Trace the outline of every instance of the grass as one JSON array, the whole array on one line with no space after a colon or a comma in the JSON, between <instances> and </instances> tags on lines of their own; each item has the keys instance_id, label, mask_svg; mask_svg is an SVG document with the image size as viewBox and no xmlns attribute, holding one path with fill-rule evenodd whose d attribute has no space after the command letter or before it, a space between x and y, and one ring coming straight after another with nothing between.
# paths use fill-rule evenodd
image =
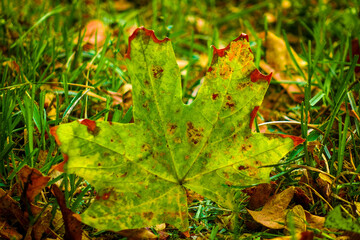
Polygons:
<instances>
[{"instance_id":1,"label":"grass","mask_svg":"<svg viewBox=\"0 0 360 240\"><path fill-rule=\"evenodd\" d=\"M132 7L120 11L112 1L88 1L41 1L1 0L0 25L0 160L0 188L12 192L18 181L17 172L25 165L35 168L45 175L51 174L51 167L62 161L63 157L49 131L52 126L82 118L109 120L125 123L131 122L132 115L130 81L124 66L123 56L126 50L130 27L143 25L154 30L159 38L168 36L171 40L178 59L185 60L183 83L184 103L194 98L194 92L211 61L212 52L211 45L222 47L243 32L249 33L257 67L266 56L266 48L257 33L270 31L283 38L292 62L286 71L302 78L303 82L287 79L286 84L296 83L305 99L301 102L295 102L284 91L279 81L273 79L262 109L271 105L270 114L258 116L268 122L268 131L299 135L306 139L305 143L292 152L279 164L275 166L271 179L277 183L279 190L294 186L306 189L313 198L308 210L314 215L325 216L332 207L339 205L354 219L360 218L354 204L359 203L360 145L359 133L360 127L359 77L354 70L359 66L353 43L360 38L359 1L312 2L294 1L271 1L217 2L213 0L203 1L178 1L154 0L148 3L140 0L133 3ZM248 227L247 223L252 221L245 209L247 201L244 194L239 208L240 216L233 227L223 224L229 213L209 200L194 200L189 207L193 216L189 233L211 239L220 239L228 237L235 233L252 239L271 238L285 235L282 231ZM48 186L61 179L67 205L73 212L82 212L90 203L95 191L86 181L73 175L62 174L53 177ZM100 19L106 26L106 39L101 47L98 39L91 50L84 49L82 28L90 19ZM47 202L52 206L55 219L57 204L49 190L44 190L44 194L36 198L37 205L42 206ZM318 183L319 173L315 168L327 174L331 180L329 187L330 194L326 195ZM92 238L106 236L111 239L119 236L86 228ZM173 240L183 235L170 227L166 231ZM308 67L302 67L290 49L292 47ZM323 233L324 239L332 239L342 231ZM309 182L299 181L305 174L298 169L306 169ZM289 119L297 123L280 124L275 122ZM277 96L276 103L272 102L272 96Z\"/></svg>"}]
</instances>

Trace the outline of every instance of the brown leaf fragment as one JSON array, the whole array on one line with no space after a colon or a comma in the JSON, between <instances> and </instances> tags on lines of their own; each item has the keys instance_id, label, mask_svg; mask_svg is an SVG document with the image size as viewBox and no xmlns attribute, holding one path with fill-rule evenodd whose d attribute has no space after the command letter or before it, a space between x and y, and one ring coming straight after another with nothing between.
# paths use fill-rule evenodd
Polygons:
<instances>
[{"instance_id":1,"label":"brown leaf fragment","mask_svg":"<svg viewBox=\"0 0 360 240\"><path fill-rule=\"evenodd\" d=\"M2 218L11 219L15 218L22 226L25 230L26 229L29 223L27 218L26 218L21 210L19 205L17 201L16 201L7 194L4 190L0 188L0 215Z\"/></svg>"},{"instance_id":2,"label":"brown leaf fragment","mask_svg":"<svg viewBox=\"0 0 360 240\"><path fill-rule=\"evenodd\" d=\"M31 211L34 215L36 218L38 214L41 214L37 221L36 222L32 227L32 239L37 240L41 240L44 233L51 234L54 238L55 236L49 227L50 227L50 223L52 218L51 207L47 207L44 211L43 207L39 207L34 205L31 205Z\"/></svg>"},{"instance_id":3,"label":"brown leaf fragment","mask_svg":"<svg viewBox=\"0 0 360 240\"><path fill-rule=\"evenodd\" d=\"M281 38L277 37L274 33L268 31L265 39L265 32L259 34L260 38L265 40L264 45L266 48L266 62L262 61L260 62L260 66L266 73L274 72L273 76L276 80L280 82L285 81L292 81L301 82L305 83L305 80L295 72L291 72L291 75L286 72L289 68L296 69L294 64L286 47L285 41ZM281 83L284 88L292 99L300 103L304 97L299 85L295 84ZM304 68L308 64L300 58L292 48L291 51L295 58L300 68Z\"/></svg>"},{"instance_id":4,"label":"brown leaf fragment","mask_svg":"<svg viewBox=\"0 0 360 240\"><path fill-rule=\"evenodd\" d=\"M246 194L250 196L249 200L248 207L250 210L254 210L259 208L263 206L269 200L270 196L270 195L273 191L272 187L270 183L264 183L253 187L249 188L243 190Z\"/></svg>"},{"instance_id":5,"label":"brown leaf fragment","mask_svg":"<svg viewBox=\"0 0 360 240\"><path fill-rule=\"evenodd\" d=\"M284 236L280 237L272 238L272 240L294 240L292 239L301 240L313 240L314 236L314 233L310 231L304 231L306 232L296 233L295 236Z\"/></svg>"},{"instance_id":6,"label":"brown leaf fragment","mask_svg":"<svg viewBox=\"0 0 360 240\"><path fill-rule=\"evenodd\" d=\"M302 206L306 209L308 209L312 200L311 199L308 195L308 193L303 189L299 187L296 187L295 190L294 198L294 202L301 205Z\"/></svg>"},{"instance_id":7,"label":"brown leaf fragment","mask_svg":"<svg viewBox=\"0 0 360 240\"><path fill-rule=\"evenodd\" d=\"M20 180L23 187L24 191L26 191L26 197L29 203L33 202L35 198L41 191L46 185L50 179L51 178L47 176L43 176L41 172L38 170L34 168L30 168L30 167L26 165L18 172L18 176Z\"/></svg>"},{"instance_id":8,"label":"brown leaf fragment","mask_svg":"<svg viewBox=\"0 0 360 240\"><path fill-rule=\"evenodd\" d=\"M142 228L140 229L129 229L120 231L119 234L125 237L127 237L127 239L132 240L150 239L157 239L157 236L148 229L146 228Z\"/></svg>"},{"instance_id":9,"label":"brown leaf fragment","mask_svg":"<svg viewBox=\"0 0 360 240\"><path fill-rule=\"evenodd\" d=\"M105 42L106 38L106 29L105 25L102 21L98 20L95 19L88 22L82 31L81 36L85 35L82 41L82 44L84 44L84 48L85 50L94 49L96 43L98 47L102 47ZM73 41L76 43L78 42L78 38L77 38Z\"/></svg>"},{"instance_id":10,"label":"brown leaf fragment","mask_svg":"<svg viewBox=\"0 0 360 240\"><path fill-rule=\"evenodd\" d=\"M287 212L286 219L286 228L289 232L290 227L290 223L292 223L294 225L296 233L301 233L306 231L306 217L305 212L302 206L300 205L295 205L291 210Z\"/></svg>"},{"instance_id":11,"label":"brown leaf fragment","mask_svg":"<svg viewBox=\"0 0 360 240\"><path fill-rule=\"evenodd\" d=\"M57 200L58 203L60 207L61 212L63 216L65 228L65 232L64 239L67 240L81 240L82 238L82 223L75 217L73 212L66 206L65 199L64 195L57 185L53 184L51 188L52 191Z\"/></svg>"},{"instance_id":12,"label":"brown leaf fragment","mask_svg":"<svg viewBox=\"0 0 360 240\"><path fill-rule=\"evenodd\" d=\"M9 225L6 221L1 221L0 219L0 239L18 240L23 239L23 236L19 233L17 232L15 228Z\"/></svg>"},{"instance_id":13,"label":"brown leaf fragment","mask_svg":"<svg viewBox=\"0 0 360 240\"><path fill-rule=\"evenodd\" d=\"M306 219L307 222L311 228L320 229L324 229L325 217L318 216L314 215L307 211L305 211Z\"/></svg>"},{"instance_id":14,"label":"brown leaf fragment","mask_svg":"<svg viewBox=\"0 0 360 240\"><path fill-rule=\"evenodd\" d=\"M120 11L124 11L129 9L133 7L134 5L133 3L125 0L117 0L113 2L115 10Z\"/></svg>"},{"instance_id":15,"label":"brown leaf fragment","mask_svg":"<svg viewBox=\"0 0 360 240\"><path fill-rule=\"evenodd\" d=\"M282 192L270 198L261 211L257 211L247 210L256 222L260 223L265 226L272 229L281 229L285 227L286 209L290 202L293 197L295 191L295 187L290 187Z\"/></svg>"}]
</instances>

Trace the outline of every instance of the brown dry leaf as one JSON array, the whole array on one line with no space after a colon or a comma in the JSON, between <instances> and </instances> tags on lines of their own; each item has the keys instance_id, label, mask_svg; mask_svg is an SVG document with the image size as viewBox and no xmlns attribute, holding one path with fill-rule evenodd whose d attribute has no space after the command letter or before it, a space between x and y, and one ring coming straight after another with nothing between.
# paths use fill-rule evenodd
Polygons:
<instances>
[{"instance_id":1,"label":"brown dry leaf","mask_svg":"<svg viewBox=\"0 0 360 240\"><path fill-rule=\"evenodd\" d=\"M250 196L249 200L248 207L250 210L254 210L259 208L263 206L267 202L270 197L270 195L273 191L273 189L270 183L262 183L264 184L260 184L254 187L248 188L243 190L246 194Z\"/></svg>"},{"instance_id":2,"label":"brown dry leaf","mask_svg":"<svg viewBox=\"0 0 360 240\"><path fill-rule=\"evenodd\" d=\"M82 238L82 223L75 217L73 212L68 208L66 206L65 199L64 195L57 185L53 184L51 188L52 191L60 207L61 212L63 217L65 228L64 240L81 240Z\"/></svg>"},{"instance_id":3,"label":"brown dry leaf","mask_svg":"<svg viewBox=\"0 0 360 240\"><path fill-rule=\"evenodd\" d=\"M105 42L106 38L106 33L107 29L105 25L102 21L98 20L95 19L88 22L82 31L81 36L85 35L84 36L82 43L83 45L84 43L84 49L86 50L90 49L94 49L96 41L97 41L97 45L98 47L102 47ZM78 42L78 38L77 38L73 41L76 43Z\"/></svg>"},{"instance_id":4,"label":"brown dry leaf","mask_svg":"<svg viewBox=\"0 0 360 240\"><path fill-rule=\"evenodd\" d=\"M306 220L307 222L311 228L320 229L324 229L325 217L315 216L317 215L312 215L310 212L306 211L305 210Z\"/></svg>"},{"instance_id":5,"label":"brown dry leaf","mask_svg":"<svg viewBox=\"0 0 360 240\"><path fill-rule=\"evenodd\" d=\"M288 225L292 222L294 225L296 233L306 232L306 217L305 212L302 206L300 205L296 205L289 211L288 212L286 218L286 229L289 231L290 226Z\"/></svg>"},{"instance_id":6,"label":"brown dry leaf","mask_svg":"<svg viewBox=\"0 0 360 240\"><path fill-rule=\"evenodd\" d=\"M294 239L293 236L287 236L272 238L272 240L294 240L292 239L301 240L313 240L314 236L314 233L310 231L305 231L307 232L303 232L295 234Z\"/></svg>"},{"instance_id":7,"label":"brown dry leaf","mask_svg":"<svg viewBox=\"0 0 360 240\"><path fill-rule=\"evenodd\" d=\"M308 194L307 190L305 190L299 187L296 187L295 190L294 198L294 202L301 205L302 206L306 208L309 208L310 204L312 201L311 197L308 196Z\"/></svg>"},{"instance_id":8,"label":"brown dry leaf","mask_svg":"<svg viewBox=\"0 0 360 240\"><path fill-rule=\"evenodd\" d=\"M286 209L290 202L293 197L295 191L295 187L290 187L282 192L270 198L261 211L257 211L247 210L255 221L269 228L274 229L281 229L285 227Z\"/></svg>"},{"instance_id":9,"label":"brown dry leaf","mask_svg":"<svg viewBox=\"0 0 360 240\"><path fill-rule=\"evenodd\" d=\"M119 232L118 233L123 236L130 240L134 240L149 239L157 239L157 236L149 230L145 228L141 228L143 229L131 229L123 230Z\"/></svg>"},{"instance_id":10,"label":"brown dry leaf","mask_svg":"<svg viewBox=\"0 0 360 240\"><path fill-rule=\"evenodd\" d=\"M29 223L28 219L26 218L21 210L19 205L17 201L16 201L7 194L4 190L0 188L0 218L3 218L3 220L9 220L13 221L16 220L21 224L24 229L26 229Z\"/></svg>"},{"instance_id":11,"label":"brown dry leaf","mask_svg":"<svg viewBox=\"0 0 360 240\"><path fill-rule=\"evenodd\" d=\"M120 11L124 11L129 9L133 7L133 3L129 2L125 0L117 0L113 2L115 10Z\"/></svg>"},{"instance_id":12,"label":"brown dry leaf","mask_svg":"<svg viewBox=\"0 0 360 240\"><path fill-rule=\"evenodd\" d=\"M24 191L26 191L26 197L27 199L30 203L34 201L35 197L39 194L46 185L50 179L51 178L47 176L43 176L41 172L38 170L34 168L30 168L29 166L25 165L17 174L22 184Z\"/></svg>"},{"instance_id":13,"label":"brown dry leaf","mask_svg":"<svg viewBox=\"0 0 360 240\"><path fill-rule=\"evenodd\" d=\"M113 100L113 105L120 105L123 109L127 110L132 104L132 85L130 84L123 84L118 91L118 92L107 91L107 92Z\"/></svg>"},{"instance_id":14,"label":"brown dry leaf","mask_svg":"<svg viewBox=\"0 0 360 240\"><path fill-rule=\"evenodd\" d=\"M260 60L260 66L265 72L269 73L273 72L273 78L280 82L283 81L290 81L305 82L305 80L295 72L289 75L283 72L289 68L297 69L291 59L290 55L287 50L286 45L284 40L278 37L272 32L268 32L264 45L266 48L266 62ZM303 93L301 93L301 90L298 85L294 84L288 84L284 83L280 85L282 85L286 90L290 97L297 102L302 101L303 97ZM308 64L300 58L292 48L291 50L293 55L301 68L303 68ZM259 38L265 39L265 33L263 32L259 34Z\"/></svg>"},{"instance_id":15,"label":"brown dry leaf","mask_svg":"<svg viewBox=\"0 0 360 240\"><path fill-rule=\"evenodd\" d=\"M41 214L41 215L37 221L32 227L32 233L33 239L37 240L41 240L43 235L46 231L47 235L53 233L50 229L50 223L52 218L51 207L47 207L44 211L42 207L34 206L36 205L31 205L31 209L32 213L36 216L36 215ZM52 234L54 238L57 235L53 234Z\"/></svg>"},{"instance_id":16,"label":"brown dry leaf","mask_svg":"<svg viewBox=\"0 0 360 240\"><path fill-rule=\"evenodd\" d=\"M326 199L330 199L329 198L331 194L331 189L332 179L328 176L326 174L320 173L318 178L316 180L317 186L318 184L319 191L322 195L326 197Z\"/></svg>"},{"instance_id":17,"label":"brown dry leaf","mask_svg":"<svg viewBox=\"0 0 360 240\"><path fill-rule=\"evenodd\" d=\"M19 233L17 232L15 228L9 225L6 221L1 221L0 219L0 239L5 239L18 240L23 239L23 236Z\"/></svg>"},{"instance_id":18,"label":"brown dry leaf","mask_svg":"<svg viewBox=\"0 0 360 240\"><path fill-rule=\"evenodd\" d=\"M18 73L20 72L20 68L18 64L17 65L16 61L14 61L8 60L10 61L5 61L2 63L2 67L3 65L4 67L7 66L13 71Z\"/></svg>"}]
</instances>

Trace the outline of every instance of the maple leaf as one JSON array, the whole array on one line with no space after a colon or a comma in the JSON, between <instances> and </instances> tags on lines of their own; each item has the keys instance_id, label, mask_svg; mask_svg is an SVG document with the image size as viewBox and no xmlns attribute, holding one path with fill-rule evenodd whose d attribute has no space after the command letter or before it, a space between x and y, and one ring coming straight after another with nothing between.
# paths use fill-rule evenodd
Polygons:
<instances>
[{"instance_id":1,"label":"maple leaf","mask_svg":"<svg viewBox=\"0 0 360 240\"><path fill-rule=\"evenodd\" d=\"M94 202L81 216L83 222L100 230L120 230L154 225L165 222L173 225L182 231L186 231L188 227L186 187L228 208L233 209L233 198L238 186L268 182L271 168L262 166L276 163L295 146L303 142L303 139L294 136L252 133L251 125L269 84L271 76L264 76L255 67L247 35L242 34L223 49L214 49L212 64L194 102L188 106L182 103L181 78L170 40L167 38L160 40L155 37L154 32L143 28L139 28L129 37L129 47L126 56L133 89L133 105L134 123L124 124L99 121L95 122L87 119L61 125L51 130L66 158L61 166L67 173L75 173L90 182L95 188L98 194Z\"/></svg>"}]
</instances>

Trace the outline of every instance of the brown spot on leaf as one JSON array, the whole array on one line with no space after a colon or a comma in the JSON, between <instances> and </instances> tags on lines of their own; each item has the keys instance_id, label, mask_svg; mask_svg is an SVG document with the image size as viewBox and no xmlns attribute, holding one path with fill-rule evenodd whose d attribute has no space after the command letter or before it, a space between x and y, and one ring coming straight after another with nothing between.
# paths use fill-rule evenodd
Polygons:
<instances>
[{"instance_id":1,"label":"brown spot on leaf","mask_svg":"<svg viewBox=\"0 0 360 240\"><path fill-rule=\"evenodd\" d=\"M227 100L224 107L231 110L232 112L235 108L235 102L233 100L232 96L228 95L226 95L226 100Z\"/></svg>"},{"instance_id":2,"label":"brown spot on leaf","mask_svg":"<svg viewBox=\"0 0 360 240\"><path fill-rule=\"evenodd\" d=\"M232 73L232 69L228 64L224 63L221 67L219 71L219 75L224 79L228 79L231 75Z\"/></svg>"},{"instance_id":3,"label":"brown spot on leaf","mask_svg":"<svg viewBox=\"0 0 360 240\"><path fill-rule=\"evenodd\" d=\"M244 83L240 83L237 85L237 89L240 90L241 90L249 86L251 86L253 85L249 82L242 82Z\"/></svg>"},{"instance_id":4,"label":"brown spot on leaf","mask_svg":"<svg viewBox=\"0 0 360 240\"><path fill-rule=\"evenodd\" d=\"M101 163L98 163L97 166L101 166Z\"/></svg>"},{"instance_id":5,"label":"brown spot on leaf","mask_svg":"<svg viewBox=\"0 0 360 240\"><path fill-rule=\"evenodd\" d=\"M127 176L128 172L126 172L120 176L122 178Z\"/></svg>"},{"instance_id":6,"label":"brown spot on leaf","mask_svg":"<svg viewBox=\"0 0 360 240\"><path fill-rule=\"evenodd\" d=\"M108 200L111 194L111 192L106 192L108 193L104 193L101 198L104 200Z\"/></svg>"},{"instance_id":7,"label":"brown spot on leaf","mask_svg":"<svg viewBox=\"0 0 360 240\"><path fill-rule=\"evenodd\" d=\"M160 66L153 66L151 70L154 78L158 79L162 77L164 69L163 71L163 68Z\"/></svg>"},{"instance_id":8,"label":"brown spot on leaf","mask_svg":"<svg viewBox=\"0 0 360 240\"><path fill-rule=\"evenodd\" d=\"M212 95L212 99L214 100L218 99L219 95L220 94L215 93L213 94Z\"/></svg>"},{"instance_id":9,"label":"brown spot on leaf","mask_svg":"<svg viewBox=\"0 0 360 240\"><path fill-rule=\"evenodd\" d=\"M142 214L144 218L148 220L149 221L153 218L154 214L153 212L146 212Z\"/></svg>"},{"instance_id":10,"label":"brown spot on leaf","mask_svg":"<svg viewBox=\"0 0 360 240\"><path fill-rule=\"evenodd\" d=\"M177 128L177 126L178 125L169 123L168 126L167 130L168 134L173 135L175 132Z\"/></svg>"},{"instance_id":11,"label":"brown spot on leaf","mask_svg":"<svg viewBox=\"0 0 360 240\"><path fill-rule=\"evenodd\" d=\"M252 145L250 144L243 144L241 147L241 151L248 151L251 147L252 149Z\"/></svg>"},{"instance_id":12,"label":"brown spot on leaf","mask_svg":"<svg viewBox=\"0 0 360 240\"><path fill-rule=\"evenodd\" d=\"M147 87L150 83L148 80L145 80L144 83Z\"/></svg>"},{"instance_id":13,"label":"brown spot on leaf","mask_svg":"<svg viewBox=\"0 0 360 240\"><path fill-rule=\"evenodd\" d=\"M242 165L238 167L238 170L242 171L240 170L245 170L249 168L248 166L244 166Z\"/></svg>"},{"instance_id":14,"label":"brown spot on leaf","mask_svg":"<svg viewBox=\"0 0 360 240\"><path fill-rule=\"evenodd\" d=\"M180 144L182 142L181 138L177 137L174 139L174 142Z\"/></svg>"},{"instance_id":15,"label":"brown spot on leaf","mask_svg":"<svg viewBox=\"0 0 360 240\"><path fill-rule=\"evenodd\" d=\"M141 148L141 152L145 152L150 150L150 145L148 144L143 144Z\"/></svg>"},{"instance_id":16,"label":"brown spot on leaf","mask_svg":"<svg viewBox=\"0 0 360 240\"><path fill-rule=\"evenodd\" d=\"M194 144L194 145L198 144L201 140L203 136L202 134L203 130L202 128L195 128L192 122L188 122L187 125L187 132L188 141Z\"/></svg>"}]
</instances>

